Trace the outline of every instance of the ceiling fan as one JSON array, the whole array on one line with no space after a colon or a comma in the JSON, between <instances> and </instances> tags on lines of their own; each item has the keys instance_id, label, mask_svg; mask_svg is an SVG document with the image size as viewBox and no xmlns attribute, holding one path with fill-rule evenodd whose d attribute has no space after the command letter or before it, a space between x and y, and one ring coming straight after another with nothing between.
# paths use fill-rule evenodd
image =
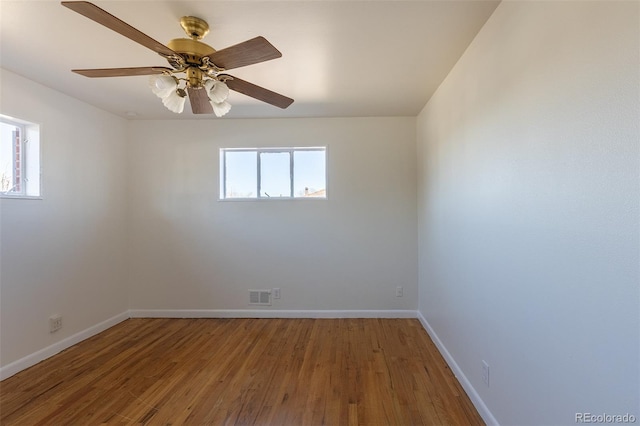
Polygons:
<instances>
[{"instance_id":1,"label":"ceiling fan","mask_svg":"<svg viewBox=\"0 0 640 426\"><path fill-rule=\"evenodd\" d=\"M231 107L227 100L230 89L283 109L294 103L292 99L228 74L224 71L282 57L281 53L263 37L260 36L218 51L200 40L210 31L207 22L197 17L187 16L181 18L180 23L189 38L172 39L166 46L88 1L61 1L62 5L154 51L167 60L170 67L157 66L143 67L88 69L74 69L73 72L88 77L112 77L150 75L150 87L153 93L162 99L164 105L173 112L181 113L188 95L193 114L207 114L214 113L219 117L227 113Z\"/></svg>"}]
</instances>

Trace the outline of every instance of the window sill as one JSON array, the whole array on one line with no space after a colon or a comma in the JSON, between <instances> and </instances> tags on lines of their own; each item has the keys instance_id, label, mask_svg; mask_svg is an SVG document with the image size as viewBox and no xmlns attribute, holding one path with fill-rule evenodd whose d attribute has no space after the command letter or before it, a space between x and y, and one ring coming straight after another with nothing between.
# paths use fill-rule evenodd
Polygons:
<instances>
[{"instance_id":1,"label":"window sill","mask_svg":"<svg viewBox=\"0 0 640 426\"><path fill-rule=\"evenodd\" d=\"M328 200L328 197L275 197L245 198L241 198L219 198L218 201L223 202L252 202L250 201L259 202L270 202L293 201L314 201Z\"/></svg>"},{"instance_id":2,"label":"window sill","mask_svg":"<svg viewBox=\"0 0 640 426\"><path fill-rule=\"evenodd\" d=\"M0 199L6 199L27 200L43 200L43 197L39 196L16 195L14 195L0 194Z\"/></svg>"}]
</instances>

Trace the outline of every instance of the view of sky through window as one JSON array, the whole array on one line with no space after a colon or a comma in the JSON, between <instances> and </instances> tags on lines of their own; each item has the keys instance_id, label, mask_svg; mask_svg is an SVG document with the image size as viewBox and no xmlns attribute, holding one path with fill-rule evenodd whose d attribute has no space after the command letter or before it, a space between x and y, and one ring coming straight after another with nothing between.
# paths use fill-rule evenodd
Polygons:
<instances>
[{"instance_id":1,"label":"view of sky through window","mask_svg":"<svg viewBox=\"0 0 640 426\"><path fill-rule=\"evenodd\" d=\"M291 197L291 187L290 160L291 156L290 152L260 152L260 195L268 197Z\"/></svg>"},{"instance_id":2,"label":"view of sky through window","mask_svg":"<svg viewBox=\"0 0 640 426\"><path fill-rule=\"evenodd\" d=\"M257 193L257 151L231 151L225 153L226 159L226 194L227 198L251 198L256 197Z\"/></svg>"},{"instance_id":3,"label":"view of sky through window","mask_svg":"<svg viewBox=\"0 0 640 426\"><path fill-rule=\"evenodd\" d=\"M314 151L294 151L294 197L315 196L325 196L326 184L326 167L325 150L318 150Z\"/></svg>"}]
</instances>

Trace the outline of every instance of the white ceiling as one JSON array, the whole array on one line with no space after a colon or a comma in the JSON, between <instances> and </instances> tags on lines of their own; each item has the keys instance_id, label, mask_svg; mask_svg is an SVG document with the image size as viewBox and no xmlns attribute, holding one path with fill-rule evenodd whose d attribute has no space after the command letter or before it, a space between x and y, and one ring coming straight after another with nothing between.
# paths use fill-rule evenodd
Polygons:
<instances>
[{"instance_id":1,"label":"white ceiling","mask_svg":"<svg viewBox=\"0 0 640 426\"><path fill-rule=\"evenodd\" d=\"M283 54L282 58L229 71L233 75L295 99L288 109L282 110L233 92L229 100L233 107L227 117L321 117L360 116L416 116L497 6L499 0L389 1L366 0L240 1L113 1L95 0L95 4L164 44L172 38L186 37L179 24L180 16L196 16L207 20L212 30L203 41L219 50L259 35L264 36ZM152 51L60 5L59 1L0 0L0 63L1 67L120 116L138 119L216 119L214 115L194 116L187 105L182 115L169 112L149 90L147 76L90 79L70 72L71 68L103 68L137 66L167 66L164 59Z\"/></svg>"}]
</instances>

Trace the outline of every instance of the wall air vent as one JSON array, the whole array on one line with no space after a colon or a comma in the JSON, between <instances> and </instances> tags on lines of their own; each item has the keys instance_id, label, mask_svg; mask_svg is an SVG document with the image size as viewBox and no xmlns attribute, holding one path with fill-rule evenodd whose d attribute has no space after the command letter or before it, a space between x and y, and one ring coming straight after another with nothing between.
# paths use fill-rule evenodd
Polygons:
<instances>
[{"instance_id":1,"label":"wall air vent","mask_svg":"<svg viewBox=\"0 0 640 426\"><path fill-rule=\"evenodd\" d=\"M264 305L268 306L271 305L271 290L249 290L249 305Z\"/></svg>"}]
</instances>

